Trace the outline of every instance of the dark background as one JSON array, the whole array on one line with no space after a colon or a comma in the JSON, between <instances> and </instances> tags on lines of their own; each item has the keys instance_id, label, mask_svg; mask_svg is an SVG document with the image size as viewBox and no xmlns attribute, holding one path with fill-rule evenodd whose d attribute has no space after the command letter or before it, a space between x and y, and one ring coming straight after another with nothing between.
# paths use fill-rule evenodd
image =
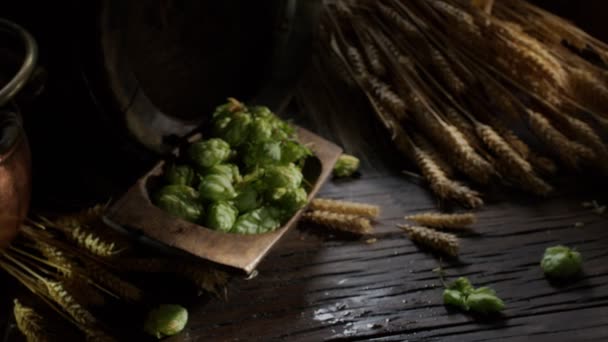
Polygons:
<instances>
[{"instance_id":1,"label":"dark background","mask_svg":"<svg viewBox=\"0 0 608 342\"><path fill-rule=\"evenodd\" d=\"M9 1L0 1L0 13L30 30L40 44L40 64L48 74L45 90L37 99L24 103L22 110L33 153L34 206L49 209L73 210L112 197L116 198L159 158L134 141L126 130L120 110L108 96L100 58L98 17L102 1L37 1L31 0ZM187 108L194 106L210 110L212 101L218 104L218 96L204 89L216 89L223 70L231 71L231 65L216 65L215 78L190 80L190 84L202 85L199 97L192 87L182 86L181 77L170 77L175 74L162 69L160 61L145 63L135 63L135 69L150 85L150 92L161 107L175 111L178 116L193 116L192 110ZM608 32L603 29L603 17L608 6L603 0L574 1L560 0L542 0L537 2L574 21L600 38L608 38ZM150 43L135 47L135 58L142 58L163 48ZM223 22L215 18L219 27L213 34L217 36L228 35L222 28ZM182 95L172 98L162 97L163 88ZM250 52L239 57L250 60L256 52ZM154 32L142 31L140 37L153 36ZM264 21L263 17L255 17L254 23ZM183 1L172 1L179 6L185 6ZM165 75L164 79L155 80L155 75ZM183 41L190 45L195 41L190 38ZM262 69L250 63L250 70ZM213 25L206 25L205 29L214 30ZM182 65L180 70L188 70L187 66ZM214 39L206 39L212 45ZM255 75L246 76L251 80Z\"/></svg>"}]
</instances>

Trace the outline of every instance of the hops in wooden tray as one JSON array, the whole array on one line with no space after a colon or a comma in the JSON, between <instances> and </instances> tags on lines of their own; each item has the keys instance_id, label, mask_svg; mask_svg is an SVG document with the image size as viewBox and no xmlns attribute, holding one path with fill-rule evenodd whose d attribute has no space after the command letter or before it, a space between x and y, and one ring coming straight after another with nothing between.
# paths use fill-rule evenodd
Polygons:
<instances>
[{"instance_id":1,"label":"hops in wooden tray","mask_svg":"<svg viewBox=\"0 0 608 342\"><path fill-rule=\"evenodd\" d=\"M367 235L373 233L373 228L369 219L362 217L353 215L349 215L325 211L314 210L306 213L302 216L304 220L310 222L336 230L359 235Z\"/></svg>"},{"instance_id":2,"label":"hops in wooden tray","mask_svg":"<svg viewBox=\"0 0 608 342\"><path fill-rule=\"evenodd\" d=\"M311 202L309 206L311 210L331 212L343 214L367 217L372 218L377 218L380 214L380 207L369 204L352 202L318 198L314 198Z\"/></svg>"},{"instance_id":3,"label":"hops in wooden tray","mask_svg":"<svg viewBox=\"0 0 608 342\"><path fill-rule=\"evenodd\" d=\"M412 221L419 225L437 228L441 228L451 230L457 230L468 229L468 227L476 222L476 218L475 214L471 213L443 214L445 213L421 213L413 215L406 216L405 219Z\"/></svg>"},{"instance_id":4,"label":"hops in wooden tray","mask_svg":"<svg viewBox=\"0 0 608 342\"><path fill-rule=\"evenodd\" d=\"M221 232L240 234L259 234L276 230L306 204L308 194L303 182L302 169L307 158L312 155L311 150L299 143L293 126L279 118L266 107L248 107L234 99L229 99L228 103L217 108L212 119L211 138L193 143L187 148L188 152L166 167L163 186L155 191L153 198L156 205L174 216Z\"/></svg>"},{"instance_id":5,"label":"hops in wooden tray","mask_svg":"<svg viewBox=\"0 0 608 342\"><path fill-rule=\"evenodd\" d=\"M429 228L417 226L399 225L399 228L403 229L408 235L410 239L414 242L438 252L455 257L459 254L459 241L457 236L449 233L439 232Z\"/></svg>"}]
</instances>

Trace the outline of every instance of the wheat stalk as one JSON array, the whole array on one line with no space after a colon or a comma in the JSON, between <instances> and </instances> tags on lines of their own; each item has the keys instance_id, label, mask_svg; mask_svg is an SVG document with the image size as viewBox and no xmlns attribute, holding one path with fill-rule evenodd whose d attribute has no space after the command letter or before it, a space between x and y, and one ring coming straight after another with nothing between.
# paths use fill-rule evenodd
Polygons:
<instances>
[{"instance_id":1,"label":"wheat stalk","mask_svg":"<svg viewBox=\"0 0 608 342\"><path fill-rule=\"evenodd\" d=\"M48 297L51 299L67 312L74 321L85 326L93 326L97 321L94 316L79 303L75 299L65 288L61 282L50 281L46 280L44 284L46 288Z\"/></svg>"},{"instance_id":2,"label":"wheat stalk","mask_svg":"<svg viewBox=\"0 0 608 342\"><path fill-rule=\"evenodd\" d=\"M441 169L438 163L434 160L432 156L422 149L415 145L412 147L414 159L419 168L429 183L432 190L436 194L442 199L447 200L454 200L472 208L476 208L484 205L479 193L472 190L467 187L449 179L445 172Z\"/></svg>"},{"instance_id":3,"label":"wheat stalk","mask_svg":"<svg viewBox=\"0 0 608 342\"><path fill-rule=\"evenodd\" d=\"M458 256L459 250L459 241L456 235L448 233L440 232L424 227L402 225L397 226L402 229L407 233L410 240L421 245L429 248L433 250L453 257Z\"/></svg>"},{"instance_id":4,"label":"wheat stalk","mask_svg":"<svg viewBox=\"0 0 608 342\"><path fill-rule=\"evenodd\" d=\"M120 278L98 263L88 260L83 260L86 268L87 275L121 298L129 301L138 302L142 300L143 294L141 290L132 284Z\"/></svg>"},{"instance_id":5,"label":"wheat stalk","mask_svg":"<svg viewBox=\"0 0 608 342\"><path fill-rule=\"evenodd\" d=\"M581 159L590 160L594 160L596 157L595 153L587 147L577 142L568 139L564 134L559 131L550 123L548 119L541 114L532 110L528 110L529 123L532 130L541 141L554 150L563 162L572 167L578 168Z\"/></svg>"},{"instance_id":6,"label":"wheat stalk","mask_svg":"<svg viewBox=\"0 0 608 342\"><path fill-rule=\"evenodd\" d=\"M373 76L369 75L365 80L364 84L366 88L377 100L382 106L388 109L400 120L404 120L406 117L406 105L402 99L392 90L390 86L381 80Z\"/></svg>"},{"instance_id":7,"label":"wheat stalk","mask_svg":"<svg viewBox=\"0 0 608 342\"><path fill-rule=\"evenodd\" d=\"M329 228L358 235L368 235L373 233L373 228L368 218L360 217L360 216L341 214L324 211L315 210L306 213L302 216L305 221L310 222Z\"/></svg>"},{"instance_id":8,"label":"wheat stalk","mask_svg":"<svg viewBox=\"0 0 608 342\"><path fill-rule=\"evenodd\" d=\"M377 218L380 213L380 207L373 205L363 203L359 203L319 198L315 198L310 202L309 207L312 210L331 212L340 214L353 215L373 218Z\"/></svg>"},{"instance_id":9,"label":"wheat stalk","mask_svg":"<svg viewBox=\"0 0 608 342\"><path fill-rule=\"evenodd\" d=\"M51 341L52 339L47 333L45 326L45 319L33 309L22 305L17 299L14 299L13 314L14 312L15 321L19 330L26 338L28 342L42 342Z\"/></svg>"},{"instance_id":10,"label":"wheat stalk","mask_svg":"<svg viewBox=\"0 0 608 342\"><path fill-rule=\"evenodd\" d=\"M406 216L405 219L415 222L416 224L429 227L458 230L465 229L476 222L476 218L475 214L471 213L445 214L441 213L422 213L413 215Z\"/></svg>"},{"instance_id":11,"label":"wheat stalk","mask_svg":"<svg viewBox=\"0 0 608 342\"><path fill-rule=\"evenodd\" d=\"M386 69L380 58L380 54L377 48L369 36L365 36L362 42L363 49L365 53L366 59L367 60L371 70L373 71L376 76L381 77L386 74Z\"/></svg>"},{"instance_id":12,"label":"wheat stalk","mask_svg":"<svg viewBox=\"0 0 608 342\"><path fill-rule=\"evenodd\" d=\"M118 254L122 251L116 247L116 243L114 242L107 241L92 230L89 229L82 226L72 229L68 236L81 247L92 254L103 257L110 257Z\"/></svg>"},{"instance_id":13,"label":"wheat stalk","mask_svg":"<svg viewBox=\"0 0 608 342\"><path fill-rule=\"evenodd\" d=\"M445 83L451 91L455 94L460 94L464 93L466 89L466 85L464 83L454 71L449 62L443 55L441 52L434 48L430 48L430 55L431 59Z\"/></svg>"},{"instance_id":14,"label":"wheat stalk","mask_svg":"<svg viewBox=\"0 0 608 342\"><path fill-rule=\"evenodd\" d=\"M99 204L84 210L75 214L69 215L61 216L54 221L55 225L70 228L76 228L80 226L89 224L99 220L103 216L107 209L108 204Z\"/></svg>"}]
</instances>

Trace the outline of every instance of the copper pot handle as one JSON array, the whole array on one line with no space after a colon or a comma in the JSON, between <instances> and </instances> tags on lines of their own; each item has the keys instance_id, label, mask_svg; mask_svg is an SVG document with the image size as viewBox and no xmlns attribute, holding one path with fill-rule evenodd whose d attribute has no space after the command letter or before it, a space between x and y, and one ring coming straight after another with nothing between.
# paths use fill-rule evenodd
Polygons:
<instances>
[{"instance_id":1,"label":"copper pot handle","mask_svg":"<svg viewBox=\"0 0 608 342\"><path fill-rule=\"evenodd\" d=\"M20 26L6 19L0 18L0 31L3 31L18 35L25 47L25 57L20 69L10 82L8 82L0 91L0 107L2 107L12 100L16 95L27 83L35 69L38 57L38 47L35 40L32 35Z\"/></svg>"}]
</instances>

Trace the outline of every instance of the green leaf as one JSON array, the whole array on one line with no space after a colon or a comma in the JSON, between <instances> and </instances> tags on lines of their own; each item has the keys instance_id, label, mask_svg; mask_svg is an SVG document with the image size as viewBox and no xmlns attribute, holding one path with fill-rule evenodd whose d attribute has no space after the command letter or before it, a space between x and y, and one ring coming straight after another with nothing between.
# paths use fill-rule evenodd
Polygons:
<instances>
[{"instance_id":1,"label":"green leaf","mask_svg":"<svg viewBox=\"0 0 608 342\"><path fill-rule=\"evenodd\" d=\"M474 290L473 286L472 285L468 279L464 277L460 277L449 286L447 287L450 289L456 290L468 295L470 293Z\"/></svg>"},{"instance_id":2,"label":"green leaf","mask_svg":"<svg viewBox=\"0 0 608 342\"><path fill-rule=\"evenodd\" d=\"M466 298L463 294L463 293L457 290L445 289L443 293L443 300L445 305L455 306L463 310L468 311L468 308L466 304Z\"/></svg>"},{"instance_id":3,"label":"green leaf","mask_svg":"<svg viewBox=\"0 0 608 342\"><path fill-rule=\"evenodd\" d=\"M487 293L487 291L475 292L475 291L466 297L466 306L472 311L483 314L495 313L499 312L503 310L505 306L503 301L498 297L494 294Z\"/></svg>"}]
</instances>

